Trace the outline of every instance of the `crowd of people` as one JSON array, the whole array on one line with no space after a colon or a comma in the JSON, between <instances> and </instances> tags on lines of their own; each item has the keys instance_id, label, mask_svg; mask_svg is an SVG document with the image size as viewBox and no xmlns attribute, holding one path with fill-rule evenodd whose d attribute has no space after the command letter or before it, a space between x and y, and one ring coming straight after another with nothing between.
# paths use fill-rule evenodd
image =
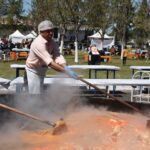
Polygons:
<instances>
[{"instance_id":1,"label":"crowd of people","mask_svg":"<svg viewBox=\"0 0 150 150\"><path fill-rule=\"evenodd\" d=\"M18 49L26 48L30 49L31 44L33 40L31 39L32 40L24 39L23 39L21 43L17 42L19 43L13 43L11 39L5 38L1 38L0 41L0 60L4 59L3 58L3 53L5 55L9 55L9 52L11 52L13 48L20 48Z\"/></svg>"},{"instance_id":2,"label":"crowd of people","mask_svg":"<svg viewBox=\"0 0 150 150\"><path fill-rule=\"evenodd\" d=\"M2 50L10 49L10 50L15 47L15 44L12 43L12 41L7 39L8 38L1 38L0 41L0 50L4 51Z\"/></svg>"}]
</instances>

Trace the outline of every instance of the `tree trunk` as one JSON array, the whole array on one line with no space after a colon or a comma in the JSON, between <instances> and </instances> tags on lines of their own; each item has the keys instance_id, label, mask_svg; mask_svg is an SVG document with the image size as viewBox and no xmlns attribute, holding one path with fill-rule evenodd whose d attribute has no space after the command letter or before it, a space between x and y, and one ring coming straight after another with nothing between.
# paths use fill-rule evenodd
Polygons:
<instances>
[{"instance_id":1,"label":"tree trunk","mask_svg":"<svg viewBox=\"0 0 150 150\"><path fill-rule=\"evenodd\" d=\"M121 44L121 55L120 59L122 60L123 59L123 55L124 43L122 39Z\"/></svg>"},{"instance_id":2,"label":"tree trunk","mask_svg":"<svg viewBox=\"0 0 150 150\"><path fill-rule=\"evenodd\" d=\"M64 35L61 35L61 37L60 48L60 52L62 55L63 51L64 41Z\"/></svg>"},{"instance_id":3,"label":"tree trunk","mask_svg":"<svg viewBox=\"0 0 150 150\"><path fill-rule=\"evenodd\" d=\"M75 43L74 41L75 49L75 63L78 63L78 45L77 34L75 37Z\"/></svg>"}]
</instances>

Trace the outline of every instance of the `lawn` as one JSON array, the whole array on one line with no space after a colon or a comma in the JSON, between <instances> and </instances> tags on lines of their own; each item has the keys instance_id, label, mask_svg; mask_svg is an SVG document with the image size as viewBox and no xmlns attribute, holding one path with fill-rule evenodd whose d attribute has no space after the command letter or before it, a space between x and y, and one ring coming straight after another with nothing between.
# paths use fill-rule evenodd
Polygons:
<instances>
[{"instance_id":1,"label":"lawn","mask_svg":"<svg viewBox=\"0 0 150 150\"><path fill-rule=\"evenodd\" d=\"M132 59L127 59L127 63L124 67L122 64L122 59L121 61L120 56L112 56L112 62L108 63L109 62L103 62L100 64L105 65L113 65L117 66L121 68L119 72L118 70L116 73L116 78L131 78L131 73L130 66L134 65L139 66L137 65L144 66L149 66L150 64L150 60L146 61L145 59L138 59L140 60ZM25 60L19 60L17 61L6 61L0 62L0 77L11 79L15 78L15 70L10 68L10 65L16 63L21 64L25 64ZM87 64L87 62L84 62L83 56L84 54L84 52L80 51L79 54L79 62L77 63L74 62L74 56L70 55L66 55L65 57L69 65L80 64ZM88 71L86 70L76 70L77 73L83 75L86 79L88 76ZM106 76L106 72L100 72L102 73L98 73L98 78L105 78ZM47 73L47 75L51 75L58 74L57 72L53 70L49 70ZM23 75L23 71L22 74L20 75Z\"/></svg>"}]
</instances>

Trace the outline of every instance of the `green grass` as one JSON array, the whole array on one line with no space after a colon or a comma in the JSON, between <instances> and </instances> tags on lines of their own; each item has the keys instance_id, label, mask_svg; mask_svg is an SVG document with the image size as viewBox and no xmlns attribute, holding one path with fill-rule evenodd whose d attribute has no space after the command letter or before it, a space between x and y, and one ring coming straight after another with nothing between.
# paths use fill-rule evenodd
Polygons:
<instances>
[{"instance_id":1,"label":"green grass","mask_svg":"<svg viewBox=\"0 0 150 150\"><path fill-rule=\"evenodd\" d=\"M124 67L122 64L122 59L121 61L120 56L113 56L112 61L111 63L103 62L100 64L105 65L113 65L117 66L121 68L120 70L116 72L116 78L131 78L131 71L130 66L139 66L137 65L144 66L149 66L150 64L150 60L146 61L145 59L136 60L136 59L129 60L131 59L127 59L127 63ZM15 70L11 68L10 69L10 65L16 63L21 64L25 64L25 60L20 60L16 61L10 61L0 62L0 77L11 79L15 78ZM64 57L66 58L68 64L71 65L78 64L87 64L84 60L83 58L84 52L79 51L79 62L77 63L74 62L74 56L69 55ZM86 78L88 78L88 70L76 70L77 73L84 76ZM106 78L106 72L102 71L103 72L98 72L98 78ZM47 74L50 75L58 74L59 73L53 70L48 70ZM24 72L22 70L21 74L22 76ZM111 74L110 77L108 78L111 78Z\"/></svg>"}]
</instances>

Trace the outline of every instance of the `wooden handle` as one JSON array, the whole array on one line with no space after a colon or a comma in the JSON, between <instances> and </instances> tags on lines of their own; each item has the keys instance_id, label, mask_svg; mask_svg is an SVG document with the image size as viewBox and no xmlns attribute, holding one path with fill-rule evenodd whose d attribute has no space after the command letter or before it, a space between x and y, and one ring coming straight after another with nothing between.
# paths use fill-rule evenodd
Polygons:
<instances>
[{"instance_id":1,"label":"wooden handle","mask_svg":"<svg viewBox=\"0 0 150 150\"><path fill-rule=\"evenodd\" d=\"M27 113L23 112L19 110L8 106L3 104L0 104L0 107L8 110L16 113L29 118L42 122L47 124L53 126L53 123L48 122L50 121L44 120L42 119Z\"/></svg>"},{"instance_id":2,"label":"wooden handle","mask_svg":"<svg viewBox=\"0 0 150 150\"><path fill-rule=\"evenodd\" d=\"M87 81L82 78L78 77L79 80L83 82L97 90L101 92L107 96L108 96L114 100L115 100L125 105L130 108L139 113L142 113L140 110L126 102L115 97L111 94L106 92L105 92L93 84Z\"/></svg>"}]
</instances>

